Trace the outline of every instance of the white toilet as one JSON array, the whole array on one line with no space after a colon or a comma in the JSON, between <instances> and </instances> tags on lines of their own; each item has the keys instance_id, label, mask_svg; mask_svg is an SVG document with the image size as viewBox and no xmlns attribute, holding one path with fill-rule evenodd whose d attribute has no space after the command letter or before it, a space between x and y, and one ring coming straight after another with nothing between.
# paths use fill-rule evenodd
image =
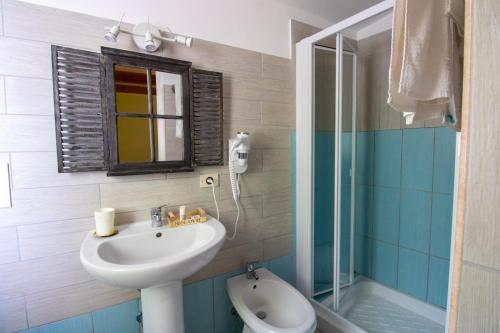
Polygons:
<instances>
[{"instance_id":1,"label":"white toilet","mask_svg":"<svg viewBox=\"0 0 500 333\"><path fill-rule=\"evenodd\" d=\"M316 317L315 312L312 306L306 298L292 286L269 271L265 268L256 269L254 276L250 278L245 274L236 276L227 280L227 290L232 303L245 324L243 333L313 333L316 328Z\"/></svg>"}]
</instances>

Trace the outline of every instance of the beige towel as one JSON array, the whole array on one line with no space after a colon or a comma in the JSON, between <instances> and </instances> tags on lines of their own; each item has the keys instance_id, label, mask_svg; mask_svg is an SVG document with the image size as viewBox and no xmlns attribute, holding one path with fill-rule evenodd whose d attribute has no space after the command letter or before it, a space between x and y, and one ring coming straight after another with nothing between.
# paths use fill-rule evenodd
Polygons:
<instances>
[{"instance_id":1,"label":"beige towel","mask_svg":"<svg viewBox=\"0 0 500 333\"><path fill-rule=\"evenodd\" d=\"M456 0L396 0L394 10L391 61L389 72L389 80L388 103L394 109L403 113L407 123L410 124L414 121L438 118L442 120L451 119L451 123L457 124L453 117L456 113L456 64L454 57L459 53L454 50L457 46L453 37L453 31L451 27L450 10L456 10L456 6L450 4Z\"/></svg>"}]
</instances>

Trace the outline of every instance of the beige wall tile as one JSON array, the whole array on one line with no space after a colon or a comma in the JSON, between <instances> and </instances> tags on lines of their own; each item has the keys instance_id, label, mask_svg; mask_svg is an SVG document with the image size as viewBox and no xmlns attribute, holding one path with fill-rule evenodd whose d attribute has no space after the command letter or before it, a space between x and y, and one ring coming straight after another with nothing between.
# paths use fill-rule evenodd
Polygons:
<instances>
[{"instance_id":1,"label":"beige wall tile","mask_svg":"<svg viewBox=\"0 0 500 333\"><path fill-rule=\"evenodd\" d=\"M235 270L244 268L247 262L262 261L263 259L263 252L262 241L249 243L239 246L221 250L212 261L212 262L200 271L187 279L183 282L188 283L204 279Z\"/></svg>"},{"instance_id":2,"label":"beige wall tile","mask_svg":"<svg viewBox=\"0 0 500 333\"><path fill-rule=\"evenodd\" d=\"M480 267L476 265L472 265L465 263L462 268L461 284L467 288L461 288L460 303L459 303L457 332L495 332L498 327L496 320L498 313L496 307L495 286L497 277L494 272Z\"/></svg>"},{"instance_id":3,"label":"beige wall tile","mask_svg":"<svg viewBox=\"0 0 500 333\"><path fill-rule=\"evenodd\" d=\"M16 332L28 328L27 318L26 314L24 297L19 297L15 298L0 298L0 332L10 333L11 332Z\"/></svg>"},{"instance_id":4,"label":"beige wall tile","mask_svg":"<svg viewBox=\"0 0 500 333\"><path fill-rule=\"evenodd\" d=\"M101 201L103 207L114 207L119 212L134 211L148 209L152 207L165 204L176 205L186 204L190 202L199 202L212 200L212 192L211 188L199 188L199 178L193 177L191 178L182 178L136 182L115 183L103 184L100 185ZM220 190L216 189L217 193Z\"/></svg>"},{"instance_id":5,"label":"beige wall tile","mask_svg":"<svg viewBox=\"0 0 500 333\"><path fill-rule=\"evenodd\" d=\"M261 123L262 114L261 116L261 103L257 101L248 100L231 98L224 98L223 102L224 104L224 122L229 123L233 121L243 121L248 124L252 126L259 126Z\"/></svg>"},{"instance_id":6,"label":"beige wall tile","mask_svg":"<svg viewBox=\"0 0 500 333\"><path fill-rule=\"evenodd\" d=\"M6 112L6 106L5 108L6 103L5 92L5 82L4 77L0 75L0 114L2 114Z\"/></svg>"},{"instance_id":7,"label":"beige wall tile","mask_svg":"<svg viewBox=\"0 0 500 333\"><path fill-rule=\"evenodd\" d=\"M79 251L70 253L7 264L1 265L2 277L2 282L0 285L0 293L1 297L19 297L28 295L42 291L56 289L94 279L85 271L80 262L79 255Z\"/></svg>"},{"instance_id":8,"label":"beige wall tile","mask_svg":"<svg viewBox=\"0 0 500 333\"><path fill-rule=\"evenodd\" d=\"M19 77L15 77L5 76L5 89L7 98L6 99L6 113L13 114L46 115L54 115L54 104L52 80L44 79L35 79Z\"/></svg>"},{"instance_id":9,"label":"beige wall tile","mask_svg":"<svg viewBox=\"0 0 500 333\"><path fill-rule=\"evenodd\" d=\"M54 121L53 117L45 116L6 115L0 115L0 150L5 152L10 151L55 151L56 147L55 140L55 134Z\"/></svg>"},{"instance_id":10,"label":"beige wall tile","mask_svg":"<svg viewBox=\"0 0 500 333\"><path fill-rule=\"evenodd\" d=\"M30 327L36 326L89 312L97 309L106 307L133 299L137 298L139 295L137 291L130 291L122 289L118 289L93 280L87 282L52 290L41 292L27 296L26 301L28 320Z\"/></svg>"},{"instance_id":11,"label":"beige wall tile","mask_svg":"<svg viewBox=\"0 0 500 333\"><path fill-rule=\"evenodd\" d=\"M224 90L224 98L233 98L282 103L294 103L294 83L286 80L268 78L256 77L244 75L237 75L229 74L224 76L223 88Z\"/></svg>"},{"instance_id":12,"label":"beige wall tile","mask_svg":"<svg viewBox=\"0 0 500 333\"><path fill-rule=\"evenodd\" d=\"M187 60L192 62L194 67L201 69L213 70L223 72L224 78L230 73L242 73L254 77L259 77L262 71L261 58L261 54L256 52L216 43L198 39L193 42L193 48L178 47L173 44L165 44L163 55L171 58Z\"/></svg>"},{"instance_id":13,"label":"beige wall tile","mask_svg":"<svg viewBox=\"0 0 500 333\"><path fill-rule=\"evenodd\" d=\"M110 43L105 41L103 37L104 31L104 27L116 24L116 21L109 20L63 10L47 7L34 5L23 2L12 0L5 0L4 17L5 35L11 37L40 41L65 46L81 48L95 51L99 50L101 45L116 48L123 48L138 51L133 43L131 38L121 36L116 43ZM128 24L124 24L124 28L130 28ZM156 53L162 54L161 50Z\"/></svg>"},{"instance_id":14,"label":"beige wall tile","mask_svg":"<svg viewBox=\"0 0 500 333\"><path fill-rule=\"evenodd\" d=\"M270 55L262 54L262 73L263 77L267 78L271 78L283 80L288 80L293 82L295 79L295 62L289 59Z\"/></svg>"},{"instance_id":15,"label":"beige wall tile","mask_svg":"<svg viewBox=\"0 0 500 333\"><path fill-rule=\"evenodd\" d=\"M285 192L283 193L271 193L263 195L263 216L268 217L278 215L282 215L287 214L291 212L291 192Z\"/></svg>"},{"instance_id":16,"label":"beige wall tile","mask_svg":"<svg viewBox=\"0 0 500 333\"><path fill-rule=\"evenodd\" d=\"M265 261L278 257L288 255L291 253L292 248L292 234L287 234L289 235L285 235L267 239L263 240L263 252Z\"/></svg>"},{"instance_id":17,"label":"beige wall tile","mask_svg":"<svg viewBox=\"0 0 500 333\"><path fill-rule=\"evenodd\" d=\"M50 44L10 38L2 37L0 39L0 48L2 51L0 54L0 74L7 75L50 79L52 76L51 55Z\"/></svg>"},{"instance_id":18,"label":"beige wall tile","mask_svg":"<svg viewBox=\"0 0 500 333\"><path fill-rule=\"evenodd\" d=\"M254 127L250 126L243 121L235 121L230 124L225 124L224 129L224 136L225 142L239 131L245 130L251 134L251 142L252 148L265 149L269 149L280 148L289 149L291 145L290 138L291 129L283 127L270 126Z\"/></svg>"},{"instance_id":19,"label":"beige wall tile","mask_svg":"<svg viewBox=\"0 0 500 333\"><path fill-rule=\"evenodd\" d=\"M282 212L281 214L263 218L262 225L262 234L265 238L269 238L286 235L290 235L292 232L291 216L290 211L286 212Z\"/></svg>"},{"instance_id":20,"label":"beige wall tile","mask_svg":"<svg viewBox=\"0 0 500 333\"><path fill-rule=\"evenodd\" d=\"M85 218L83 219L77 219L54 222L42 223L17 227L19 242L19 248L21 259L25 260L50 256L77 251L79 250L82 243L87 234L94 228L94 218Z\"/></svg>"},{"instance_id":21,"label":"beige wall tile","mask_svg":"<svg viewBox=\"0 0 500 333\"><path fill-rule=\"evenodd\" d=\"M106 172L91 172L69 173L58 173L57 164L57 156L55 152L20 152L11 154L13 183L13 187L17 189L26 188L46 187L59 186L74 185L95 184L113 182L139 181L144 180L164 179L166 175L158 174L118 177L110 177L106 176Z\"/></svg>"},{"instance_id":22,"label":"beige wall tile","mask_svg":"<svg viewBox=\"0 0 500 333\"><path fill-rule=\"evenodd\" d=\"M246 197L254 195L258 193L264 194L269 193L280 193L289 192L291 188L290 179L290 172L284 171L270 171L268 172L244 174L240 179L241 197ZM221 179L221 199L227 199L232 197L231 185L229 180Z\"/></svg>"},{"instance_id":23,"label":"beige wall tile","mask_svg":"<svg viewBox=\"0 0 500 333\"><path fill-rule=\"evenodd\" d=\"M91 217L95 209L100 206L99 201L99 189L97 185L86 185L82 186L73 186L70 188L61 187L13 190L12 195L13 208L0 209L0 226L6 226L31 224L76 218Z\"/></svg>"},{"instance_id":24,"label":"beige wall tile","mask_svg":"<svg viewBox=\"0 0 500 333\"><path fill-rule=\"evenodd\" d=\"M262 168L263 171L284 170L291 170L291 154L290 149L263 149L262 152L263 167Z\"/></svg>"},{"instance_id":25,"label":"beige wall tile","mask_svg":"<svg viewBox=\"0 0 500 333\"><path fill-rule=\"evenodd\" d=\"M15 262L19 260L18 240L15 227L8 227L6 228L0 228L0 264Z\"/></svg>"},{"instance_id":26,"label":"beige wall tile","mask_svg":"<svg viewBox=\"0 0 500 333\"><path fill-rule=\"evenodd\" d=\"M266 125L295 128L295 105L290 103L278 103L262 102L262 124Z\"/></svg>"}]
</instances>

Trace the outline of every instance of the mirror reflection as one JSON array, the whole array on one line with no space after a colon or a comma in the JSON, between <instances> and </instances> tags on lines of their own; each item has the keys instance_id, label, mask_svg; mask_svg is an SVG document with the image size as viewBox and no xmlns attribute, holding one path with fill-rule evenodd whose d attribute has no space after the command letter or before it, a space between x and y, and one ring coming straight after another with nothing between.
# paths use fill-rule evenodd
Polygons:
<instances>
[{"instance_id":1,"label":"mirror reflection","mask_svg":"<svg viewBox=\"0 0 500 333\"><path fill-rule=\"evenodd\" d=\"M118 159L120 163L135 163L157 161L180 161L184 159L184 144L182 80L181 75L134 67L115 65L114 70L115 80L118 152Z\"/></svg>"}]
</instances>

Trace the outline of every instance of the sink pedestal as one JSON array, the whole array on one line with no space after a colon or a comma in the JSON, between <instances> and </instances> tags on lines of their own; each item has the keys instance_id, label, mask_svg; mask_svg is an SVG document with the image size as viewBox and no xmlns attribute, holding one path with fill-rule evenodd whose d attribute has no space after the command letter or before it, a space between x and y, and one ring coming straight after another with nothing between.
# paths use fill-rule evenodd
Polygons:
<instances>
[{"instance_id":1,"label":"sink pedestal","mask_svg":"<svg viewBox=\"0 0 500 333\"><path fill-rule=\"evenodd\" d=\"M149 333L167 332L184 333L183 301L182 290L182 281L176 281L160 286L141 289L141 297L143 325L143 333Z\"/></svg>"}]
</instances>

